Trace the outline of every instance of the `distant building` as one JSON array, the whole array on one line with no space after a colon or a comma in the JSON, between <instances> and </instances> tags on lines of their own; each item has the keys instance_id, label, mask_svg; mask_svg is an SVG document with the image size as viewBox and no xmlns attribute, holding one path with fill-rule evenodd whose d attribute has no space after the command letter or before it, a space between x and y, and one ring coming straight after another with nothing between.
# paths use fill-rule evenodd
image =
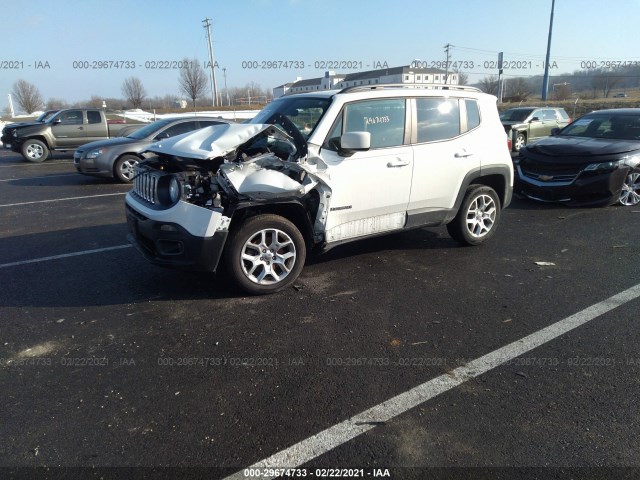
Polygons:
<instances>
[{"instance_id":1,"label":"distant building","mask_svg":"<svg viewBox=\"0 0 640 480\"><path fill-rule=\"evenodd\" d=\"M343 75L328 70L323 77L303 80L299 77L294 82L281 85L273 89L273 97L277 98L288 93L300 93L338 88L344 88L352 86L383 84L393 83L398 84L404 83L443 84L458 85L458 74L451 72L447 74L444 70L429 68L415 68L408 66L404 66L373 70Z\"/></svg>"},{"instance_id":2,"label":"distant building","mask_svg":"<svg viewBox=\"0 0 640 480\"><path fill-rule=\"evenodd\" d=\"M178 100L174 101L173 106L175 108L187 109L188 102L187 101L183 99L184 100Z\"/></svg>"}]
</instances>

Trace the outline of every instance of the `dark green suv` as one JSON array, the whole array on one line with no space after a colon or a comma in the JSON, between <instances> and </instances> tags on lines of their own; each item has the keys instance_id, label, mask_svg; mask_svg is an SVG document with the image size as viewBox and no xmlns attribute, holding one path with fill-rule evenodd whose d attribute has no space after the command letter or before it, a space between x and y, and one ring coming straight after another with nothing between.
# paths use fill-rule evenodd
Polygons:
<instances>
[{"instance_id":1,"label":"dark green suv","mask_svg":"<svg viewBox=\"0 0 640 480\"><path fill-rule=\"evenodd\" d=\"M529 142L540 138L550 136L552 128L562 128L570 123L571 119L563 108L547 107L519 107L506 110L500 114L500 119L508 136L512 142L512 150L516 152Z\"/></svg>"}]
</instances>

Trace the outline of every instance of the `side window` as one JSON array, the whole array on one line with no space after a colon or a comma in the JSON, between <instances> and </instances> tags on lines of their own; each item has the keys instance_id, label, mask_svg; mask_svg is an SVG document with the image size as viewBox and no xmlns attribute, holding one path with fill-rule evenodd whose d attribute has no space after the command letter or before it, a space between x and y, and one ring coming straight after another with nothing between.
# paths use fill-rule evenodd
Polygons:
<instances>
[{"instance_id":1,"label":"side window","mask_svg":"<svg viewBox=\"0 0 640 480\"><path fill-rule=\"evenodd\" d=\"M323 147L333 151L337 151L339 147L340 138L342 134L342 130L343 122L342 120L343 116L343 112L341 112L334 124L334 125L326 139Z\"/></svg>"},{"instance_id":2,"label":"side window","mask_svg":"<svg viewBox=\"0 0 640 480\"><path fill-rule=\"evenodd\" d=\"M212 120L204 120L206 121L200 120L199 122L200 128L203 128L215 125L219 125L223 123L224 122L220 122Z\"/></svg>"},{"instance_id":3,"label":"side window","mask_svg":"<svg viewBox=\"0 0 640 480\"><path fill-rule=\"evenodd\" d=\"M480 125L480 114L478 105L476 100L469 99L465 99L466 110L467 114L467 131L471 130L475 128Z\"/></svg>"},{"instance_id":4,"label":"side window","mask_svg":"<svg viewBox=\"0 0 640 480\"><path fill-rule=\"evenodd\" d=\"M87 111L87 116L88 124L96 124L101 123L101 117L100 112L96 111Z\"/></svg>"},{"instance_id":5,"label":"side window","mask_svg":"<svg viewBox=\"0 0 640 480\"><path fill-rule=\"evenodd\" d=\"M344 125L343 132L359 132L363 131L371 133L371 148L379 148L399 146L404 144L406 100L402 98L394 99L371 100L347 104L344 110L343 117Z\"/></svg>"},{"instance_id":6,"label":"side window","mask_svg":"<svg viewBox=\"0 0 640 480\"><path fill-rule=\"evenodd\" d=\"M416 98L417 114L417 142L421 143L449 139L460 135L460 113L457 99L437 98Z\"/></svg>"},{"instance_id":7,"label":"side window","mask_svg":"<svg viewBox=\"0 0 640 480\"><path fill-rule=\"evenodd\" d=\"M171 137L189 132L197 128L195 121L190 121L179 123L168 128L159 134L159 138L166 138Z\"/></svg>"},{"instance_id":8,"label":"side window","mask_svg":"<svg viewBox=\"0 0 640 480\"><path fill-rule=\"evenodd\" d=\"M66 125L79 125L83 124L83 115L81 110L73 110L64 112L58 117L61 121L61 124Z\"/></svg>"}]
</instances>

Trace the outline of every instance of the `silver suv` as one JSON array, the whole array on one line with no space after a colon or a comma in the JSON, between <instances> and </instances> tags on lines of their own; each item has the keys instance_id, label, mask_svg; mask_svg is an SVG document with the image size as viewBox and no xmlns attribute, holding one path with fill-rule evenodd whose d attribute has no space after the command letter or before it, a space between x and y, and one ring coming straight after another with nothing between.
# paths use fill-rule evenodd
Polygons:
<instances>
[{"instance_id":1,"label":"silver suv","mask_svg":"<svg viewBox=\"0 0 640 480\"><path fill-rule=\"evenodd\" d=\"M125 198L130 240L148 260L158 265L215 271L222 256L234 281L251 294L271 293L291 285L301 273L308 251L324 251L340 244L373 236L426 226L446 225L452 237L465 245L479 245L494 236L502 209L511 202L513 170L506 134L499 121L495 98L470 87L446 86L378 85L281 97L265 107L249 124L213 126L156 143L149 148L156 156L138 164L133 189Z\"/></svg>"}]
</instances>

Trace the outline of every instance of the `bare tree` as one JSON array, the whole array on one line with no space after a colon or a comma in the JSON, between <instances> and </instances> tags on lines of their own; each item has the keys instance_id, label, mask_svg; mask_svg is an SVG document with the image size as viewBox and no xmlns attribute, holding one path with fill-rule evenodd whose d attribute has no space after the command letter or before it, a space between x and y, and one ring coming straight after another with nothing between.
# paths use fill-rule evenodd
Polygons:
<instances>
[{"instance_id":1,"label":"bare tree","mask_svg":"<svg viewBox=\"0 0 640 480\"><path fill-rule=\"evenodd\" d=\"M570 84L565 82L565 84L561 84L556 86L554 94L555 100L561 101L566 100L570 98L572 94L572 90Z\"/></svg>"},{"instance_id":2,"label":"bare tree","mask_svg":"<svg viewBox=\"0 0 640 480\"><path fill-rule=\"evenodd\" d=\"M13 84L13 94L19 106L25 111L30 114L40 109L44 106L44 101L37 87L34 85L22 79L21 79Z\"/></svg>"},{"instance_id":3,"label":"bare tree","mask_svg":"<svg viewBox=\"0 0 640 480\"><path fill-rule=\"evenodd\" d=\"M54 110L61 109L69 107L68 106L67 102L63 99L57 98L50 98L46 103L46 109L49 110Z\"/></svg>"},{"instance_id":4,"label":"bare tree","mask_svg":"<svg viewBox=\"0 0 640 480\"><path fill-rule=\"evenodd\" d=\"M479 83L480 88L483 92L494 95L497 95L498 91L498 79L494 74L489 76L485 76Z\"/></svg>"},{"instance_id":5,"label":"bare tree","mask_svg":"<svg viewBox=\"0 0 640 480\"><path fill-rule=\"evenodd\" d=\"M604 98L608 98L611 91L620 81L620 77L616 76L612 76L610 71L605 70L601 70L592 77L591 85L595 96L596 90L601 89L603 93Z\"/></svg>"},{"instance_id":6,"label":"bare tree","mask_svg":"<svg viewBox=\"0 0 640 480\"><path fill-rule=\"evenodd\" d=\"M525 78L521 77L517 77L512 79L507 82L508 96L512 101L522 101L527 99L527 97L531 95L531 86L529 82Z\"/></svg>"},{"instance_id":7,"label":"bare tree","mask_svg":"<svg viewBox=\"0 0 640 480\"><path fill-rule=\"evenodd\" d=\"M207 86L208 80L205 72L203 68L200 64L197 59L189 59L185 57L183 60L183 65L180 72L179 83L180 91L184 93L187 97L191 99L194 107L196 106L196 100L204 94Z\"/></svg>"},{"instance_id":8,"label":"bare tree","mask_svg":"<svg viewBox=\"0 0 640 480\"><path fill-rule=\"evenodd\" d=\"M126 99L133 107L135 109L141 108L144 100L147 94L143 85L140 79L136 77L130 77L125 79L121 87L122 93Z\"/></svg>"},{"instance_id":9,"label":"bare tree","mask_svg":"<svg viewBox=\"0 0 640 480\"><path fill-rule=\"evenodd\" d=\"M466 73L458 71L459 70L455 70L452 72L458 75L458 85L468 85L468 81L469 77Z\"/></svg>"}]
</instances>

